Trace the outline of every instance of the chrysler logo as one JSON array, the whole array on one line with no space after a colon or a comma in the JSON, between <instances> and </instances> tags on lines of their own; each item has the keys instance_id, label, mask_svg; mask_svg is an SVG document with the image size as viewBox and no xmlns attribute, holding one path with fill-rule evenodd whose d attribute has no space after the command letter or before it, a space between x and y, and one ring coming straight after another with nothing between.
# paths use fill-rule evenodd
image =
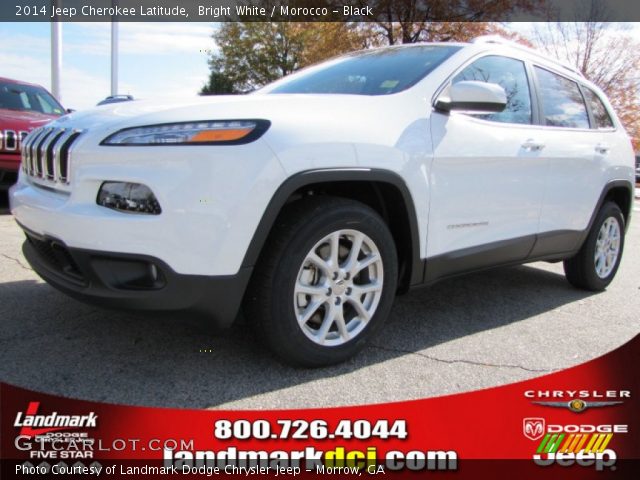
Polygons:
<instances>
[{"instance_id":1,"label":"chrysler logo","mask_svg":"<svg viewBox=\"0 0 640 480\"><path fill-rule=\"evenodd\" d=\"M534 404L550 407L554 407L567 408L573 412L580 413L591 407L604 407L622 404L622 401L585 401L581 399L574 399L567 402L537 401L531 402Z\"/></svg>"}]
</instances>

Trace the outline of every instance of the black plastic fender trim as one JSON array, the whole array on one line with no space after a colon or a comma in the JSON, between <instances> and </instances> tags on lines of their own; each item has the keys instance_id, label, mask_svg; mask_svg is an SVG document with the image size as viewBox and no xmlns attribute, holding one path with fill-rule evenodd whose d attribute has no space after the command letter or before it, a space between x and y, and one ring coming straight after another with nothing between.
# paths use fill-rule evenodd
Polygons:
<instances>
[{"instance_id":1,"label":"black plastic fender trim","mask_svg":"<svg viewBox=\"0 0 640 480\"><path fill-rule=\"evenodd\" d=\"M290 177L278 188L265 210L251 241L242 263L242 267L251 267L255 265L278 215L288 199L294 192L303 187L314 184L323 183L353 181L386 183L398 189L401 194L408 214L411 239L411 264L410 285L422 283L424 274L424 263L420 256L420 243L417 217L413 199L405 182L399 175L392 171L381 169L357 168L337 168L335 169L318 169L302 171Z\"/></svg>"}]
</instances>

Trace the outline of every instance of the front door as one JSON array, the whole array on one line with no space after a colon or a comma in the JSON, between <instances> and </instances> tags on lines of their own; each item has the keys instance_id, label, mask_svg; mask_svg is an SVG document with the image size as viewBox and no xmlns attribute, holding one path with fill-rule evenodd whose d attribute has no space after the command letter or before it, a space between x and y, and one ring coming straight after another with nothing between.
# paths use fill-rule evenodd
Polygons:
<instances>
[{"instance_id":1,"label":"front door","mask_svg":"<svg viewBox=\"0 0 640 480\"><path fill-rule=\"evenodd\" d=\"M469 115L460 113L445 114L434 112L431 117L434 152L431 182L431 200L427 246L427 280L467 270L525 259L535 243L548 165L543 146L537 140L533 123L533 106L527 71L523 62L513 58L491 55L476 60L454 77L452 81L477 80L500 84L507 93L507 106L504 111L496 114Z\"/></svg>"}]
</instances>

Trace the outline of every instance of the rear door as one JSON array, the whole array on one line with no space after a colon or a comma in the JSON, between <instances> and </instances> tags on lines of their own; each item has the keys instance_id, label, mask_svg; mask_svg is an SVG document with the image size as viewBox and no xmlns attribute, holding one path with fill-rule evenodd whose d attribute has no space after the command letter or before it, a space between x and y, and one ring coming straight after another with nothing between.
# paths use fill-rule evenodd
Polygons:
<instances>
[{"instance_id":1,"label":"rear door","mask_svg":"<svg viewBox=\"0 0 640 480\"><path fill-rule=\"evenodd\" d=\"M602 189L601 175L603 164L609 152L605 132L591 127L592 122L585 101L585 90L576 82L558 73L539 66L534 66L542 127L536 135L544 145L544 155L550 161L540 219L540 239L533 254L537 256L574 250L580 234L587 226Z\"/></svg>"}]
</instances>

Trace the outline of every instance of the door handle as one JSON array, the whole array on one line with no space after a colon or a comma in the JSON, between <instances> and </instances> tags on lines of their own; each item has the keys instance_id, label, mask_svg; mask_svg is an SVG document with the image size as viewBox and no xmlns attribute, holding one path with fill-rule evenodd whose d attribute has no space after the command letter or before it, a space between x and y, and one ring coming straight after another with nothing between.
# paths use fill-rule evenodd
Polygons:
<instances>
[{"instance_id":1,"label":"door handle","mask_svg":"<svg viewBox=\"0 0 640 480\"><path fill-rule=\"evenodd\" d=\"M603 155L607 154L609 152L610 148L608 145L598 143L595 147L595 151L600 154Z\"/></svg>"},{"instance_id":2,"label":"door handle","mask_svg":"<svg viewBox=\"0 0 640 480\"><path fill-rule=\"evenodd\" d=\"M528 139L522 144L522 148L529 151L538 151L542 150L545 146L543 143L535 141L534 139Z\"/></svg>"}]
</instances>

